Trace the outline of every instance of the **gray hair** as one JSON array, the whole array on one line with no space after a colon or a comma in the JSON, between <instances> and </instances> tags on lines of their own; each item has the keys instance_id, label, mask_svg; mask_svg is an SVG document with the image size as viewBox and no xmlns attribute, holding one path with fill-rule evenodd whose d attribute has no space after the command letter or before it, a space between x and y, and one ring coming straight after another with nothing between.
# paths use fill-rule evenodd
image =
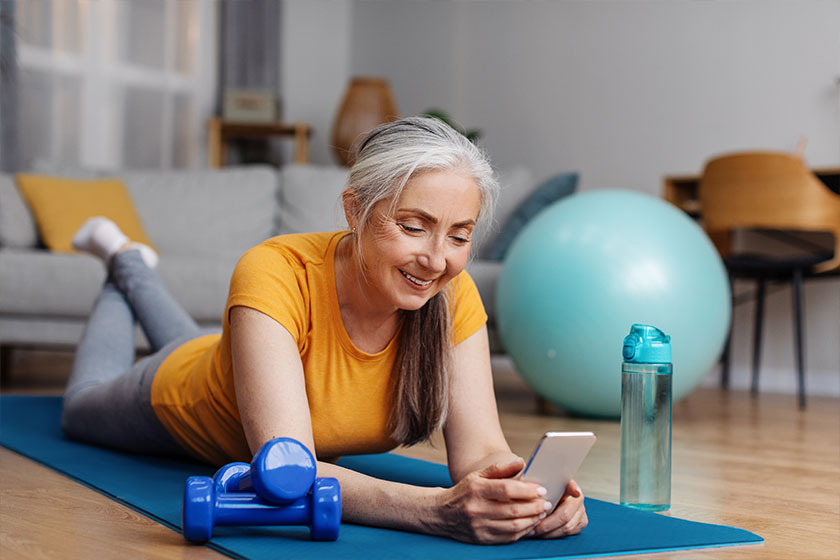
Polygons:
<instances>
[{"instance_id":1,"label":"gray hair","mask_svg":"<svg viewBox=\"0 0 840 560\"><path fill-rule=\"evenodd\" d=\"M479 236L491 222L499 186L487 155L464 136L439 119L427 117L413 116L379 126L361 138L354 150L355 162L350 171L347 190L353 192L359 204L355 218L362 228L366 225L374 206L382 200L391 200L394 205L408 181L416 174L433 170L451 170L463 173L474 180L479 190L481 201L479 215L483 227L476 228Z\"/></svg>"},{"instance_id":2,"label":"gray hair","mask_svg":"<svg viewBox=\"0 0 840 560\"><path fill-rule=\"evenodd\" d=\"M481 224L490 224L499 187L487 155L460 133L438 119L423 117L409 117L377 127L362 138L355 149L355 162L351 169L345 193L354 195L353 218L358 226L356 233L357 253L363 272L366 265L361 260L361 238L370 220L374 206L382 200L391 200L391 214L407 182L416 174L434 170L451 170L472 177L479 190L481 200L479 214ZM445 424L449 406L451 347L450 286L447 285L421 308L413 311L403 311L397 358L394 365L395 384L390 423L393 439L405 445L411 445L428 439L433 432Z\"/></svg>"}]
</instances>

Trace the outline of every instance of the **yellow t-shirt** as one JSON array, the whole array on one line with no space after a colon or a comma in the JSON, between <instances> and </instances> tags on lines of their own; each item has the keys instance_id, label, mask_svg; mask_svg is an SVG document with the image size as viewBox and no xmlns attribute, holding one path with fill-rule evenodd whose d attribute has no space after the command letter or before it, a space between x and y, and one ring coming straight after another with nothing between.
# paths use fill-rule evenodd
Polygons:
<instances>
[{"instance_id":1,"label":"yellow t-shirt","mask_svg":"<svg viewBox=\"0 0 840 560\"><path fill-rule=\"evenodd\" d=\"M158 370L152 386L152 405L159 419L178 442L197 458L219 465L232 461L250 461L251 457L236 404L231 356L229 310L234 306L244 306L255 309L273 318L286 328L296 341L302 360L317 457L328 458L351 454L384 452L397 446L387 429L392 403L392 371L397 352L399 333L380 353L368 354L355 347L344 328L339 311L334 274L334 256L337 243L347 231L279 236L268 240L245 253L234 270L224 316L222 333L201 337L184 344L167 357ZM452 281L452 316L453 344L457 344L476 332L488 320L477 289L465 270Z\"/></svg>"}]
</instances>

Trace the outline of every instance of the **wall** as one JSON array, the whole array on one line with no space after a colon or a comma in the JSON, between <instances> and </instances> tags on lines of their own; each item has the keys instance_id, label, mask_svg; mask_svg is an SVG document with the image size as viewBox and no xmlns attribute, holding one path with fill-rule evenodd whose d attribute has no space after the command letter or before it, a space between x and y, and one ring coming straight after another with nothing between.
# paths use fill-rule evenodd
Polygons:
<instances>
[{"instance_id":1,"label":"wall","mask_svg":"<svg viewBox=\"0 0 840 560\"><path fill-rule=\"evenodd\" d=\"M698 173L705 158L716 152L744 148L793 149L800 134L808 137L807 159L814 165L840 165L840 32L840 2L828 0L791 2L777 1L700 2L683 0L598 2L578 1L543 2L539 1L384 2L377 0L359 0L355 3L353 33L353 72L389 76L404 114L418 112L441 102L465 125L484 129L484 143L501 167L524 163L542 177L566 168L582 171L582 188L627 187L658 194L663 173Z\"/></svg>"},{"instance_id":2,"label":"wall","mask_svg":"<svg viewBox=\"0 0 840 560\"><path fill-rule=\"evenodd\" d=\"M456 10L452 2L396 2L356 1L354 14L352 71L356 75L375 75L387 77L392 86L401 113L405 115L421 113L432 108L440 108L460 118L463 114L463 103L467 98L464 91L465 79L461 66L466 51L461 45L463 24L460 20L461 11Z\"/></svg>"},{"instance_id":3,"label":"wall","mask_svg":"<svg viewBox=\"0 0 840 560\"><path fill-rule=\"evenodd\" d=\"M281 87L284 119L288 121L303 121L312 125L313 134L310 139L310 161L317 163L335 163L329 145L332 122L350 75L350 62L353 43L351 39L352 5L349 0L284 0L282 17L282 38Z\"/></svg>"},{"instance_id":4,"label":"wall","mask_svg":"<svg viewBox=\"0 0 840 560\"><path fill-rule=\"evenodd\" d=\"M581 189L628 188L659 195L663 174L699 174L705 159L718 152L741 149L793 150L800 135L809 139L805 155L811 166L840 166L840 2L828 0L778 1L536 1L385 2L381 0L357 0L352 3L326 2L348 19L344 28L333 9L323 9L327 29L338 28L338 37L323 33L319 22L317 36L326 45L301 64L312 66L343 37L349 39L345 75L380 75L390 79L402 114L414 114L436 106L446 109L463 125L484 130L483 143L500 169L525 164L539 179L567 169L581 172ZM809 391L840 396L840 280L813 282L806 287ZM762 378L762 390L794 391L789 290L772 294L767 303ZM736 308L733 385L744 387L748 382L752 305ZM301 101L313 94L308 84L297 84ZM307 8L313 24L318 8ZM333 115L338 99L327 108Z\"/></svg>"}]
</instances>

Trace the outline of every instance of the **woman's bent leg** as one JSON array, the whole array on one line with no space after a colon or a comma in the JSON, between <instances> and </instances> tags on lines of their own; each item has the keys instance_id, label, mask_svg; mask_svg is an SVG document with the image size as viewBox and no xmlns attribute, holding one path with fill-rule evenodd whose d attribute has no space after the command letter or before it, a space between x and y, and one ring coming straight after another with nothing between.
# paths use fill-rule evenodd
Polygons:
<instances>
[{"instance_id":1,"label":"woman's bent leg","mask_svg":"<svg viewBox=\"0 0 840 560\"><path fill-rule=\"evenodd\" d=\"M137 250L125 250L113 256L110 263L110 276L128 301L150 344L154 353L174 340L187 336L197 336L201 333L199 326L170 294L156 273L147 266Z\"/></svg>"},{"instance_id":2,"label":"woman's bent leg","mask_svg":"<svg viewBox=\"0 0 840 560\"><path fill-rule=\"evenodd\" d=\"M65 399L83 389L111 379L130 368L134 360L135 354L134 327L134 315L126 299L116 286L109 280L103 287L94 303L91 313L76 351L70 377L65 392Z\"/></svg>"},{"instance_id":3,"label":"woman's bent leg","mask_svg":"<svg viewBox=\"0 0 840 560\"><path fill-rule=\"evenodd\" d=\"M200 334L198 326L174 300L144 261L140 251L135 249L107 255L104 259L110 268L109 277L95 303L78 348L63 402L62 427L70 437L121 449L138 452L185 455L184 450L174 440L159 421L151 405L151 385L158 367L173 350L191 338ZM135 318L139 319L152 347L153 354L135 363Z\"/></svg>"},{"instance_id":4,"label":"woman's bent leg","mask_svg":"<svg viewBox=\"0 0 840 560\"><path fill-rule=\"evenodd\" d=\"M64 398L62 413L62 427L69 436L130 451L175 454L185 453L157 420L151 405L151 383L158 366L177 344L133 364L135 354L134 315L125 295L109 280L97 298L77 349Z\"/></svg>"},{"instance_id":5,"label":"woman's bent leg","mask_svg":"<svg viewBox=\"0 0 840 560\"><path fill-rule=\"evenodd\" d=\"M158 419L151 404L151 387L156 371L167 356L186 340L176 340L155 354L143 358L115 377L98 383L78 387L72 392L68 391L64 399L62 419L62 427L69 436L89 442L132 452L165 455L187 456L186 452L172 437Z\"/></svg>"}]
</instances>

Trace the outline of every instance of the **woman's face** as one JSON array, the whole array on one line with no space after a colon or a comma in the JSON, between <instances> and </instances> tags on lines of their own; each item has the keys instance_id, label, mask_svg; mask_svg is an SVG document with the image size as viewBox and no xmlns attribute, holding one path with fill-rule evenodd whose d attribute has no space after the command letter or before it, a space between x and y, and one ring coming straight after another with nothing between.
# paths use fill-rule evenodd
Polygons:
<instances>
[{"instance_id":1,"label":"woman's face","mask_svg":"<svg viewBox=\"0 0 840 560\"><path fill-rule=\"evenodd\" d=\"M448 170L424 172L413 177L407 182L390 215L391 200L382 201L375 206L368 226L363 232L361 241L363 261L366 265L367 284L373 291L372 296L385 305L404 310L417 310L441 290L445 284L463 270L468 259L472 236L480 208L480 192L473 178L460 173Z\"/></svg>"}]
</instances>

